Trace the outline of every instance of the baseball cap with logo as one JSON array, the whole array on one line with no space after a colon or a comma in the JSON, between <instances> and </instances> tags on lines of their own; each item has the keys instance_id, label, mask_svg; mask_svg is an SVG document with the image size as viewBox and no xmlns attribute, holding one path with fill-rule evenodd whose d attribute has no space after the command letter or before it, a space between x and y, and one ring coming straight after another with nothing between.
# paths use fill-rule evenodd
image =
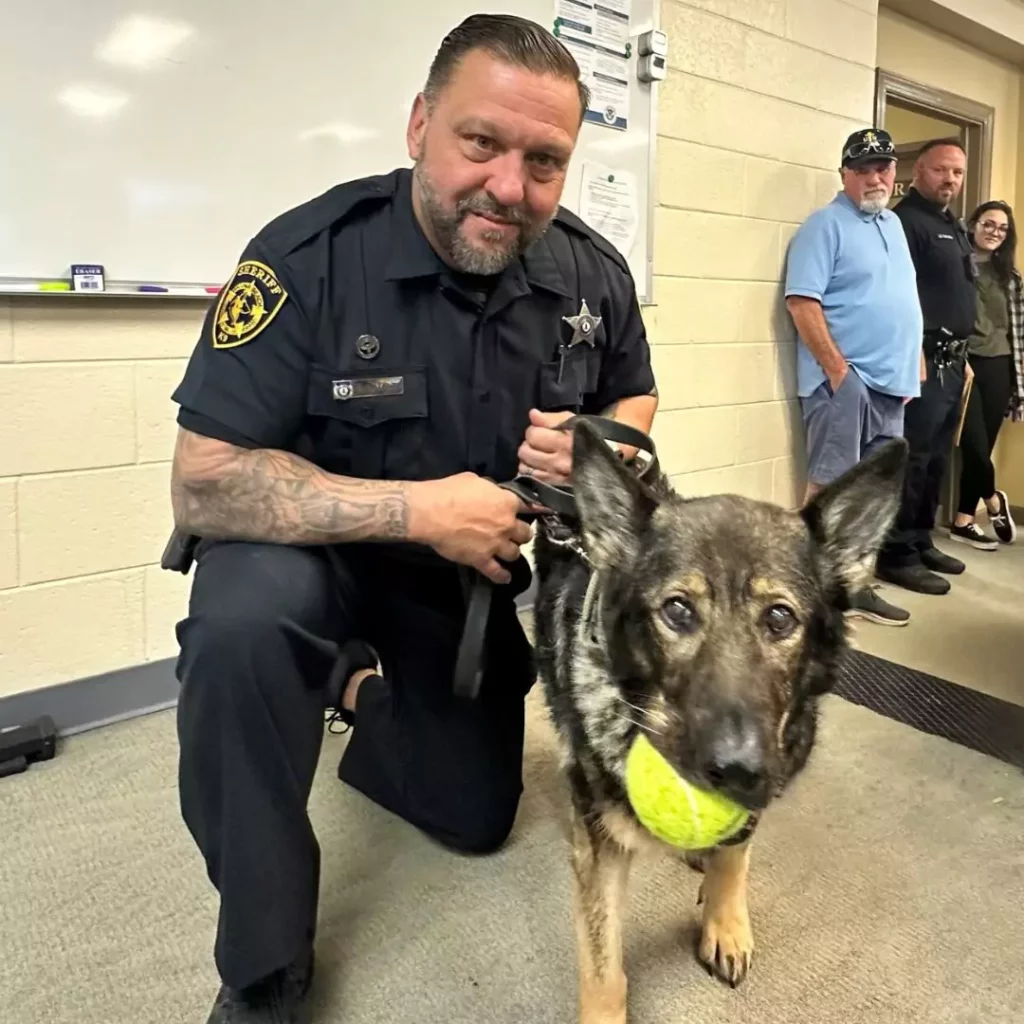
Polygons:
<instances>
[{"instance_id":1,"label":"baseball cap with logo","mask_svg":"<svg viewBox=\"0 0 1024 1024\"><path fill-rule=\"evenodd\" d=\"M888 160L895 162L897 158L892 138L886 130L873 128L858 131L851 134L844 145L842 156L842 167L857 167L873 161Z\"/></svg>"}]
</instances>

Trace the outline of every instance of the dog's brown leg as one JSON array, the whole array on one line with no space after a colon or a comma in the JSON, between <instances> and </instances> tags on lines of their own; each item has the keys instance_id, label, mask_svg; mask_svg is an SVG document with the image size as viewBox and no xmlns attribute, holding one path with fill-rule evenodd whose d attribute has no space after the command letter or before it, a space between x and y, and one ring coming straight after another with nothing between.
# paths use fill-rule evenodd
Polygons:
<instances>
[{"instance_id":1,"label":"dog's brown leg","mask_svg":"<svg viewBox=\"0 0 1024 1024\"><path fill-rule=\"evenodd\" d=\"M622 916L631 857L630 852L608 835L599 822L585 819L578 813L574 813L572 852L574 918L578 945L580 1024L625 1024L627 984L622 961Z\"/></svg>"},{"instance_id":2,"label":"dog's brown leg","mask_svg":"<svg viewBox=\"0 0 1024 1024\"><path fill-rule=\"evenodd\" d=\"M750 840L740 845L721 847L707 855L700 899L703 903L703 929L699 949L699 957L711 971L735 987L747 976L754 948L754 943L749 919L746 890L750 855Z\"/></svg>"}]
</instances>

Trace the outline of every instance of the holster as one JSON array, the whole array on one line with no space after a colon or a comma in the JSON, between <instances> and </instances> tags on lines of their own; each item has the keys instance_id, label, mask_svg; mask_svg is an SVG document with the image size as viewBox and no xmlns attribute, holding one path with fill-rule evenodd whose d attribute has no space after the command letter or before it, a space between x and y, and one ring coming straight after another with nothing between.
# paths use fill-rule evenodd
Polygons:
<instances>
[{"instance_id":1,"label":"holster","mask_svg":"<svg viewBox=\"0 0 1024 1024\"><path fill-rule=\"evenodd\" d=\"M162 569L177 571L184 575L188 574L193 563L195 550L200 540L199 536L187 533L175 528L171 535L162 555L160 564Z\"/></svg>"}]
</instances>

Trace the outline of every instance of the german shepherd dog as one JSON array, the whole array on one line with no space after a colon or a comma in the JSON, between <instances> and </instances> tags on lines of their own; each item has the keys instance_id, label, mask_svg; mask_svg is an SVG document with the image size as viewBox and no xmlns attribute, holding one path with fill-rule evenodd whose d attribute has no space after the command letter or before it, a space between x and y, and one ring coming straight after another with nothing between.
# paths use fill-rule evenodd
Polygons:
<instances>
[{"instance_id":1,"label":"german shepherd dog","mask_svg":"<svg viewBox=\"0 0 1024 1024\"><path fill-rule=\"evenodd\" d=\"M630 860L644 846L669 850L641 827L627 799L624 780L627 752L641 729L679 773L697 785L722 792L753 812L742 832L727 844L698 853L704 909L698 955L710 971L734 986L745 979L754 947L745 894L751 837L761 814L805 766L815 740L818 698L831 689L848 643L844 615L850 596L872 576L876 553L898 510L906 459L906 444L900 438L881 447L798 511L729 495L684 500L662 476L653 484L639 479L587 422L574 427L572 488L579 516L572 545L540 523L535 542L537 593L535 623L538 669L550 715L558 735L571 794L573 901L578 958L580 1024L626 1024L627 983L623 968L621 919Z\"/></svg>"}]
</instances>

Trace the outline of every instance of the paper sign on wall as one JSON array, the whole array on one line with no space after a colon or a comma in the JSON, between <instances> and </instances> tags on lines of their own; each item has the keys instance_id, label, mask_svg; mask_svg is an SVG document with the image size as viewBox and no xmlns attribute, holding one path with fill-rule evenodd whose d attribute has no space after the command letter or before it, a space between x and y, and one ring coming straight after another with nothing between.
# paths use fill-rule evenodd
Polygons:
<instances>
[{"instance_id":1,"label":"paper sign on wall","mask_svg":"<svg viewBox=\"0 0 1024 1024\"><path fill-rule=\"evenodd\" d=\"M582 219L616 246L625 258L629 258L636 240L639 218L637 180L633 173L614 169L593 161L583 161L579 211Z\"/></svg>"},{"instance_id":2,"label":"paper sign on wall","mask_svg":"<svg viewBox=\"0 0 1024 1024\"><path fill-rule=\"evenodd\" d=\"M632 52L629 37L631 0L555 0L554 33L573 54L580 68L582 81L590 88L591 100L584 119L589 122L623 130L627 129L629 118L629 62Z\"/></svg>"}]
</instances>

